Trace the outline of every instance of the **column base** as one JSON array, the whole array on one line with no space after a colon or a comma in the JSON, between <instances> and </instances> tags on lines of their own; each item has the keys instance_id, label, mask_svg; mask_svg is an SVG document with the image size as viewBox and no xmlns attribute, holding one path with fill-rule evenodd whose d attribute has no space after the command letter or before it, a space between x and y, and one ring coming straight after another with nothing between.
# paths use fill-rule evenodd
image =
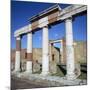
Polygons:
<instances>
[{"instance_id":1,"label":"column base","mask_svg":"<svg viewBox=\"0 0 90 90\"><path fill-rule=\"evenodd\" d=\"M74 80L78 77L74 74L67 74L66 77L67 80Z\"/></svg>"},{"instance_id":2,"label":"column base","mask_svg":"<svg viewBox=\"0 0 90 90\"><path fill-rule=\"evenodd\" d=\"M39 75L44 76L50 75L50 72L43 72L45 71L41 72L42 73Z\"/></svg>"},{"instance_id":3,"label":"column base","mask_svg":"<svg viewBox=\"0 0 90 90\"><path fill-rule=\"evenodd\" d=\"M24 72L28 73L32 73L32 62L31 61L27 61L26 67L26 71Z\"/></svg>"},{"instance_id":4,"label":"column base","mask_svg":"<svg viewBox=\"0 0 90 90\"><path fill-rule=\"evenodd\" d=\"M19 71L13 70L11 73L13 75L17 75L21 72Z\"/></svg>"},{"instance_id":5,"label":"column base","mask_svg":"<svg viewBox=\"0 0 90 90\"><path fill-rule=\"evenodd\" d=\"M21 70L14 70L13 72L19 73Z\"/></svg>"},{"instance_id":6,"label":"column base","mask_svg":"<svg viewBox=\"0 0 90 90\"><path fill-rule=\"evenodd\" d=\"M26 71L23 73L32 74L32 70L30 73L30 71Z\"/></svg>"},{"instance_id":7,"label":"column base","mask_svg":"<svg viewBox=\"0 0 90 90\"><path fill-rule=\"evenodd\" d=\"M27 77L31 75L32 73L33 72L28 72L26 71L22 73L22 76L27 76Z\"/></svg>"}]
</instances>

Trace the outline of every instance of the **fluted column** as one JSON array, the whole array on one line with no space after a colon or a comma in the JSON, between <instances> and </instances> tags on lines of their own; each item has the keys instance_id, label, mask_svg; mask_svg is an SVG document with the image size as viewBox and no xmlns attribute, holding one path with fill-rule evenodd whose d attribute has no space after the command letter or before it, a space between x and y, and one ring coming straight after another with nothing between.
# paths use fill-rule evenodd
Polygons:
<instances>
[{"instance_id":1,"label":"fluted column","mask_svg":"<svg viewBox=\"0 0 90 90\"><path fill-rule=\"evenodd\" d=\"M16 36L16 47L15 60L15 70L16 72L20 71L20 57L21 45L21 39L19 35L17 38Z\"/></svg>"},{"instance_id":2,"label":"fluted column","mask_svg":"<svg viewBox=\"0 0 90 90\"><path fill-rule=\"evenodd\" d=\"M75 75L74 71L75 69L74 55L74 51L73 42L73 33L72 22L72 18L69 18L65 20L66 30L66 59L67 71L67 75L66 75L68 80L72 80L76 78Z\"/></svg>"}]
</instances>

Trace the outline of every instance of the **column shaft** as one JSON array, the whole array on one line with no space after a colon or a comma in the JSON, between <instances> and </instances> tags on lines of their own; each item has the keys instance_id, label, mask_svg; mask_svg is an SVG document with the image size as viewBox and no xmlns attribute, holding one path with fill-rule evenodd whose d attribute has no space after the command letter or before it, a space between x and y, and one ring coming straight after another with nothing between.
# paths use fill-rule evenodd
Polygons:
<instances>
[{"instance_id":1,"label":"column shaft","mask_svg":"<svg viewBox=\"0 0 90 90\"><path fill-rule=\"evenodd\" d=\"M32 33L33 32L27 34L27 59L26 68L26 72L32 73Z\"/></svg>"},{"instance_id":2,"label":"column shaft","mask_svg":"<svg viewBox=\"0 0 90 90\"><path fill-rule=\"evenodd\" d=\"M67 79L71 80L75 79L75 75L74 72L75 68L74 57L74 53L73 40L73 36L72 23L72 18L68 18L70 19L66 19L65 23L66 25L66 58L67 62L66 60L67 64L66 62L67 66Z\"/></svg>"},{"instance_id":3,"label":"column shaft","mask_svg":"<svg viewBox=\"0 0 90 90\"><path fill-rule=\"evenodd\" d=\"M52 57L53 51L53 43L50 43L50 61L52 61Z\"/></svg>"},{"instance_id":4,"label":"column shaft","mask_svg":"<svg viewBox=\"0 0 90 90\"><path fill-rule=\"evenodd\" d=\"M52 56L51 47L51 42L49 45L49 54L50 52L49 58L51 62L52 59L51 54Z\"/></svg>"},{"instance_id":5,"label":"column shaft","mask_svg":"<svg viewBox=\"0 0 90 90\"><path fill-rule=\"evenodd\" d=\"M43 75L47 75L49 72L49 45L48 47L49 43L49 42L48 38L49 40L48 35L48 27L46 26L44 27L43 28L43 39L42 44L43 42L42 47L42 55L43 53L42 58L42 73Z\"/></svg>"},{"instance_id":6,"label":"column shaft","mask_svg":"<svg viewBox=\"0 0 90 90\"><path fill-rule=\"evenodd\" d=\"M60 49L60 63L63 64L63 41L61 41L60 44L61 44Z\"/></svg>"},{"instance_id":7,"label":"column shaft","mask_svg":"<svg viewBox=\"0 0 90 90\"><path fill-rule=\"evenodd\" d=\"M15 71L20 71L20 56L21 46L21 42L20 37L16 37L16 48L15 61Z\"/></svg>"}]
</instances>

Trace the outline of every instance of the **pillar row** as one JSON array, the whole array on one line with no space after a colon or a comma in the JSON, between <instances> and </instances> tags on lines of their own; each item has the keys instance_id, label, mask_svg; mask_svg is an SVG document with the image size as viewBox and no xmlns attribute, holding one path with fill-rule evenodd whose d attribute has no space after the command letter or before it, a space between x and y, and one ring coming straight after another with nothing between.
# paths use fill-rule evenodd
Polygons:
<instances>
[{"instance_id":1,"label":"pillar row","mask_svg":"<svg viewBox=\"0 0 90 90\"><path fill-rule=\"evenodd\" d=\"M42 75L47 75L49 72L49 43L48 30L48 26L44 26L46 27L43 27L43 35L42 48Z\"/></svg>"},{"instance_id":2,"label":"pillar row","mask_svg":"<svg viewBox=\"0 0 90 90\"><path fill-rule=\"evenodd\" d=\"M66 30L66 59L67 71L67 75L66 75L68 80L72 80L76 78L75 75L74 71L75 69L74 57L74 53L73 40L73 36L72 23L72 18L69 18L65 20Z\"/></svg>"},{"instance_id":3,"label":"pillar row","mask_svg":"<svg viewBox=\"0 0 90 90\"><path fill-rule=\"evenodd\" d=\"M31 32L27 34L27 57L26 68L26 72L31 73L32 73L32 32Z\"/></svg>"},{"instance_id":4,"label":"pillar row","mask_svg":"<svg viewBox=\"0 0 90 90\"><path fill-rule=\"evenodd\" d=\"M20 57L21 45L21 39L19 35L17 38L16 36L16 47L15 60L15 71L18 72L20 71Z\"/></svg>"}]
</instances>

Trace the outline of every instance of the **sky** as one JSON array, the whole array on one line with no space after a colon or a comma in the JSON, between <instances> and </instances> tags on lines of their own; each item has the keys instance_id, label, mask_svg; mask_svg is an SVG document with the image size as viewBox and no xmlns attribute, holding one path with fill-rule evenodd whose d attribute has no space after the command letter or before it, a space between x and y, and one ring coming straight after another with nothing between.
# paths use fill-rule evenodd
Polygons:
<instances>
[{"instance_id":1,"label":"sky","mask_svg":"<svg viewBox=\"0 0 90 90\"><path fill-rule=\"evenodd\" d=\"M28 19L34 15L35 15L44 10L45 9L46 9L55 4L56 3L52 4L54 3L45 3L33 2L17 1L11 1L11 48L15 48L16 46L16 41L14 36L14 32L18 29L24 26L29 24ZM74 41L86 41L87 37L87 16L85 15L77 17L76 17L73 22L73 29ZM61 23L51 27L50 29L49 27L49 40L61 39L61 38L65 37L65 23L63 22ZM36 32L33 35L33 48L41 48L42 46L42 30L40 30ZM22 38L21 42L21 46L22 48L26 48L27 44L27 35L24 35ZM62 9L70 5L68 4L59 4L59 5ZM56 47L60 47L60 43L56 43L55 45Z\"/></svg>"}]
</instances>

